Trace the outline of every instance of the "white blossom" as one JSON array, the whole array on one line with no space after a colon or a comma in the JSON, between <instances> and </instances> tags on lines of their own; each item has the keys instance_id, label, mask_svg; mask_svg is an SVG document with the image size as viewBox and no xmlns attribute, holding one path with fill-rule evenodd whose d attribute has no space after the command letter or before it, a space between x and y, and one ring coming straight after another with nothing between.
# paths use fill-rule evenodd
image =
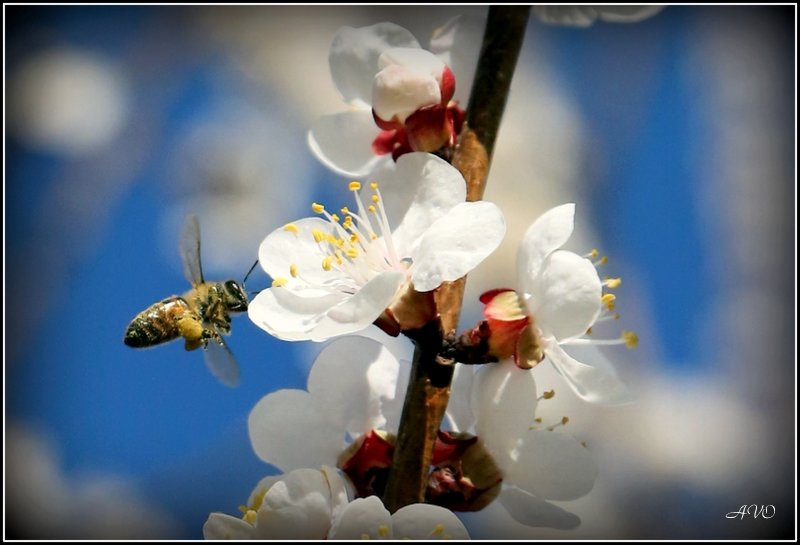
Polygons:
<instances>
[{"instance_id":1,"label":"white blossom","mask_svg":"<svg viewBox=\"0 0 800 545\"><path fill-rule=\"evenodd\" d=\"M404 506L391 515L376 496L352 500L335 520L328 539L412 539L431 540L470 539L467 531L456 515L447 509L434 505L418 503Z\"/></svg>"},{"instance_id":2,"label":"white blossom","mask_svg":"<svg viewBox=\"0 0 800 545\"><path fill-rule=\"evenodd\" d=\"M600 280L595 264L589 258L561 249L573 232L575 204L570 203L548 210L528 228L519 247L517 260L518 290L495 290L483 295L482 300L486 305L484 313L493 330L492 334L497 353L506 356L513 354L518 367L530 368L546 357L580 398L593 403L614 405L630 402L629 391L610 368L600 365L592 365L573 359L562 346L581 345L625 344L631 347L638 341L632 332L623 332L623 338L614 340L596 340L588 338L588 332L598 321L612 318L605 311L613 309L615 295L602 293L603 287L618 286L620 279Z\"/></svg>"},{"instance_id":3,"label":"white blossom","mask_svg":"<svg viewBox=\"0 0 800 545\"><path fill-rule=\"evenodd\" d=\"M483 27L473 17L455 17L436 31L431 42L431 51L424 49L409 31L393 23L385 22L361 28L343 27L335 35L328 55L332 79L349 109L345 111L321 117L312 126L308 134L308 144L313 154L325 165L340 174L358 177L367 175L403 153L414 151L434 151L444 145L452 145L460 125L456 108L459 100L465 101L471 81ZM417 118L406 124L409 116L419 111Z\"/></svg>"},{"instance_id":4,"label":"white blossom","mask_svg":"<svg viewBox=\"0 0 800 545\"><path fill-rule=\"evenodd\" d=\"M329 467L324 467L320 470L302 468L294 470L284 475L268 477L261 480L251 494L247 505L240 508L244 515L240 518L221 513L211 513L203 527L204 538L209 540L298 539L325 539L331 527L333 517L347 505L349 496L347 479L337 470Z\"/></svg>"},{"instance_id":5,"label":"white blossom","mask_svg":"<svg viewBox=\"0 0 800 545\"><path fill-rule=\"evenodd\" d=\"M397 229L391 229L377 182L370 184L373 196L365 204L359 182L350 183L356 202L356 210L342 209L343 219L316 203L311 207L323 217L301 219L274 231L261 243L258 259L266 272L273 277L273 286L263 291L250 303L248 313L254 323L272 335L285 340L321 340L365 329L410 290L429 293L445 281L455 280L465 275L496 249L505 233L505 221L498 207L490 202L465 202L466 190L464 179L456 169L438 157L425 153L411 153L400 158L390 184L404 188L414 197Z\"/></svg>"}]
</instances>

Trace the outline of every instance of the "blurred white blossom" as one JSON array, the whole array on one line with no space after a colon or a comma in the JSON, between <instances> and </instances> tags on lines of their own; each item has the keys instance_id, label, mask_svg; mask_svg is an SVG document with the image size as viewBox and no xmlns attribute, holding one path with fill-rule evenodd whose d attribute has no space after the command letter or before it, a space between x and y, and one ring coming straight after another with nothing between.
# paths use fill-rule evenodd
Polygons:
<instances>
[{"instance_id":1,"label":"blurred white blossom","mask_svg":"<svg viewBox=\"0 0 800 545\"><path fill-rule=\"evenodd\" d=\"M6 537L17 538L95 540L122 539L166 539L179 535L181 530L171 516L160 509L146 503L128 483L117 476L96 473L82 476L64 474L59 464L56 448L44 435L15 422L5 430L5 486L7 509L5 513Z\"/></svg>"},{"instance_id":2,"label":"blurred white blossom","mask_svg":"<svg viewBox=\"0 0 800 545\"><path fill-rule=\"evenodd\" d=\"M581 27L588 27L598 20L617 23L635 23L653 16L660 12L665 7L661 5L648 5L640 6L628 5L594 6L589 5L577 6L558 5L554 6L533 6L532 11L541 21L550 24Z\"/></svg>"},{"instance_id":3,"label":"blurred white blossom","mask_svg":"<svg viewBox=\"0 0 800 545\"><path fill-rule=\"evenodd\" d=\"M128 119L130 109L128 84L121 70L101 56L89 51L63 48L45 51L28 59L9 77L8 113L10 130L30 146L70 158L94 154L104 150L122 130Z\"/></svg>"}]
</instances>

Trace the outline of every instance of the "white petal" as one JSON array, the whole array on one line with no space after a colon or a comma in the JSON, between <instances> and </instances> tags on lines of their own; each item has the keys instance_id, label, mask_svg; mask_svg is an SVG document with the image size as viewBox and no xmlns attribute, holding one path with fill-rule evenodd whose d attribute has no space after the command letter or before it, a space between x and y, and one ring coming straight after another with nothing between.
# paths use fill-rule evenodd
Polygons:
<instances>
[{"instance_id":1,"label":"white petal","mask_svg":"<svg viewBox=\"0 0 800 545\"><path fill-rule=\"evenodd\" d=\"M397 65L404 66L418 74L424 74L435 78L439 78L445 66L443 62L435 55L429 51L417 47L412 48L393 48L382 53L378 60L379 71L391 65Z\"/></svg>"},{"instance_id":2,"label":"white petal","mask_svg":"<svg viewBox=\"0 0 800 545\"><path fill-rule=\"evenodd\" d=\"M410 206L400 224L395 230L392 237L396 247L403 257L410 256L425 231L436 221L457 205L464 202L466 197L466 182L458 170L447 162L429 153L416 152L403 155L398 159L393 177L386 180L384 184L403 188L414 195Z\"/></svg>"},{"instance_id":3,"label":"white petal","mask_svg":"<svg viewBox=\"0 0 800 545\"><path fill-rule=\"evenodd\" d=\"M398 363L398 375L397 375L394 395L382 398L382 413L386 421L383 429L394 434L398 430L408 383L414 351L413 342L407 337L403 335L392 337L373 325L355 334L374 340L381 344L383 348L389 351Z\"/></svg>"},{"instance_id":4,"label":"white petal","mask_svg":"<svg viewBox=\"0 0 800 545\"><path fill-rule=\"evenodd\" d=\"M337 293L329 293L319 296L309 297L303 296L311 293L295 293L283 287L264 289L248 304L248 316L252 322L272 335L283 340L309 340L312 335L312 331L324 317L325 313L346 298L345 294Z\"/></svg>"},{"instance_id":5,"label":"white petal","mask_svg":"<svg viewBox=\"0 0 800 545\"><path fill-rule=\"evenodd\" d=\"M595 268L591 261L572 252L559 250L550 254L545 260L539 274L530 282L530 298L526 303L529 311L534 317L535 323L545 336L553 336L559 340L582 336L595 322L601 311L602 284Z\"/></svg>"},{"instance_id":6,"label":"white petal","mask_svg":"<svg viewBox=\"0 0 800 545\"><path fill-rule=\"evenodd\" d=\"M307 392L299 390L280 390L262 398L251 411L248 420L248 430L253 449L260 459L275 466L284 471L306 467L319 467L325 464L334 465L337 457L344 447L344 429L338 428L328 420L326 413L315 403L312 396Z\"/></svg>"},{"instance_id":7,"label":"white petal","mask_svg":"<svg viewBox=\"0 0 800 545\"><path fill-rule=\"evenodd\" d=\"M412 256L413 264L412 280L416 289L423 292L435 289L444 281L453 281L467 274L496 249L502 241L506 228L504 217L499 208L493 203L483 201L461 203L449 211L447 215L439 219L426 231Z\"/></svg>"},{"instance_id":8,"label":"white petal","mask_svg":"<svg viewBox=\"0 0 800 545\"><path fill-rule=\"evenodd\" d=\"M354 487L344 475L342 471L334 467L327 466L323 466L321 470L327 481L330 490L331 506L331 519L335 520L349 503L350 498L354 497L355 493Z\"/></svg>"},{"instance_id":9,"label":"white petal","mask_svg":"<svg viewBox=\"0 0 800 545\"><path fill-rule=\"evenodd\" d=\"M411 358L404 360L399 360L399 365L396 389L395 394L393 398L387 398L383 399L382 412L386 419L385 430L395 434L398 432L400 422L411 370Z\"/></svg>"},{"instance_id":10,"label":"white petal","mask_svg":"<svg viewBox=\"0 0 800 545\"><path fill-rule=\"evenodd\" d=\"M454 371L453 379L451 383L451 392L446 414L450 421L455 431L466 432L475 424L475 416L472 409L471 398L472 390L475 377L475 366L469 365L456 364Z\"/></svg>"},{"instance_id":11,"label":"white petal","mask_svg":"<svg viewBox=\"0 0 800 545\"><path fill-rule=\"evenodd\" d=\"M573 391L583 400L587 402L602 405L620 405L629 403L633 400L630 392L611 369L604 366L592 366L578 361L571 357L559 346L555 343L548 343L545 348L545 354Z\"/></svg>"},{"instance_id":12,"label":"white petal","mask_svg":"<svg viewBox=\"0 0 800 545\"><path fill-rule=\"evenodd\" d=\"M379 274L362 287L354 294L333 307L326 313L325 320L319 323L311 333L311 340L323 340L334 336L348 334L365 328L374 322L387 307L406 278L402 272L391 270Z\"/></svg>"},{"instance_id":13,"label":"white petal","mask_svg":"<svg viewBox=\"0 0 800 545\"><path fill-rule=\"evenodd\" d=\"M421 74L404 66L398 65L389 65L378 73L374 80L372 98L373 109L378 117L387 121L395 119L400 123L404 123L408 117L420 108L441 103L441 93L439 83L435 78L428 74Z\"/></svg>"},{"instance_id":14,"label":"white petal","mask_svg":"<svg viewBox=\"0 0 800 545\"><path fill-rule=\"evenodd\" d=\"M371 429L383 427L385 420L381 412L383 399L395 396L399 364L389 351L376 342L362 337L351 336L335 340L322 350L315 361L308 378L308 390L324 412L335 418L340 428L348 431L355 436L363 434Z\"/></svg>"},{"instance_id":15,"label":"white petal","mask_svg":"<svg viewBox=\"0 0 800 545\"><path fill-rule=\"evenodd\" d=\"M517 487L541 498L553 500L572 500L587 494L592 488L598 473L596 464L589 451L570 435L564 432L541 430L528 430L512 455L512 462L504 470L504 482Z\"/></svg>"},{"instance_id":16,"label":"white petal","mask_svg":"<svg viewBox=\"0 0 800 545\"><path fill-rule=\"evenodd\" d=\"M369 103L373 78L378 71L378 58L385 51L393 47L420 47L419 43L409 31L393 23L383 22L373 25L359 28L343 27L336 33L330 48L329 59L331 74L334 82L345 101Z\"/></svg>"},{"instance_id":17,"label":"white petal","mask_svg":"<svg viewBox=\"0 0 800 545\"><path fill-rule=\"evenodd\" d=\"M536 385L531 371L521 369L509 361L484 365L476 374L472 392L472 403L476 418L476 432L489 450L497 455L510 451L519 438L526 434L533 423L537 401ZM502 466L502 456L498 456L496 462Z\"/></svg>"},{"instance_id":18,"label":"white petal","mask_svg":"<svg viewBox=\"0 0 800 545\"><path fill-rule=\"evenodd\" d=\"M560 529L571 529L577 527L580 523L580 517L514 486L505 486L497 499L517 522L534 527L548 527Z\"/></svg>"},{"instance_id":19,"label":"white petal","mask_svg":"<svg viewBox=\"0 0 800 545\"><path fill-rule=\"evenodd\" d=\"M341 540L372 539L385 539L391 537L392 517L377 496L355 499L342 510L341 515L334 520L328 539Z\"/></svg>"},{"instance_id":20,"label":"white petal","mask_svg":"<svg viewBox=\"0 0 800 545\"><path fill-rule=\"evenodd\" d=\"M271 487L264 498L264 502L258 513L257 525L259 537L266 539L324 539L330 529L331 517L331 504L330 491L326 477L320 470L298 469L291 472Z\"/></svg>"},{"instance_id":21,"label":"white petal","mask_svg":"<svg viewBox=\"0 0 800 545\"><path fill-rule=\"evenodd\" d=\"M331 233L333 228L329 221L316 217L309 217L292 222L292 230L282 227L274 230L263 240L259 247L259 261L262 267L273 279L282 278L286 280L284 287L295 290L309 286L337 285L343 281L341 272L335 269L326 272L322 266L323 258L328 255L314 239L312 232L317 229L325 233ZM292 277L290 269L293 264L297 268L298 278ZM296 227L297 233L293 232Z\"/></svg>"},{"instance_id":22,"label":"white petal","mask_svg":"<svg viewBox=\"0 0 800 545\"><path fill-rule=\"evenodd\" d=\"M462 108L466 108L476 68L486 22L485 18L473 16L456 16L434 31L430 44L430 51L437 55L452 71L456 78L456 88L454 99L458 101Z\"/></svg>"},{"instance_id":23,"label":"white petal","mask_svg":"<svg viewBox=\"0 0 800 545\"><path fill-rule=\"evenodd\" d=\"M221 513L211 513L203 526L203 535L205 540L250 540L255 538L255 530L253 526L240 518Z\"/></svg>"},{"instance_id":24,"label":"white petal","mask_svg":"<svg viewBox=\"0 0 800 545\"><path fill-rule=\"evenodd\" d=\"M465 540L469 539L469 535L465 527L454 513L447 509L436 505L419 503L404 506L392 515L392 535L394 539L423 539L427 540L442 539L458 539Z\"/></svg>"},{"instance_id":25,"label":"white petal","mask_svg":"<svg viewBox=\"0 0 800 545\"><path fill-rule=\"evenodd\" d=\"M392 160L389 155L379 156L373 152L372 145L380 130L375 123L370 109L343 112L319 117L312 125L307 135L307 142L313 154L327 167L336 172L345 176L356 177L365 176L376 168L379 163Z\"/></svg>"},{"instance_id":26,"label":"white petal","mask_svg":"<svg viewBox=\"0 0 800 545\"><path fill-rule=\"evenodd\" d=\"M575 205L571 202L548 210L543 214L527 229L520 244L517 257L518 277L522 290L530 293L528 286L529 281L538 275L545 258L552 252L564 245L571 236L574 225L574 215Z\"/></svg>"},{"instance_id":27,"label":"white petal","mask_svg":"<svg viewBox=\"0 0 800 545\"><path fill-rule=\"evenodd\" d=\"M256 499L258 497L263 498L269 488L274 484L283 478L283 474L279 475L272 475L262 478L253 490L248 498L247 504L245 505L251 506L255 505Z\"/></svg>"}]
</instances>

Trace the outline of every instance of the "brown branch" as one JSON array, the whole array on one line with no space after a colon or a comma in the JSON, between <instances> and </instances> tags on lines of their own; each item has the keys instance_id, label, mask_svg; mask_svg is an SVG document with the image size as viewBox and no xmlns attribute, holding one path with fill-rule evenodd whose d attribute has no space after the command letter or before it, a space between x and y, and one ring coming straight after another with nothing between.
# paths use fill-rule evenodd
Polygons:
<instances>
[{"instance_id":1,"label":"brown branch","mask_svg":"<svg viewBox=\"0 0 800 545\"><path fill-rule=\"evenodd\" d=\"M440 357L444 339L455 335L462 302L466 276L454 282L443 284L436 293L436 301L440 319L408 334L415 342L415 354L392 464L383 501L389 511L393 512L406 505L424 501L432 450L449 398L453 367L444 363ZM453 159L453 164L464 175L467 185L467 201L479 201L483 195L494 145L531 8L515 6L494 6L490 8L479 61L468 107L466 123Z\"/></svg>"}]
</instances>

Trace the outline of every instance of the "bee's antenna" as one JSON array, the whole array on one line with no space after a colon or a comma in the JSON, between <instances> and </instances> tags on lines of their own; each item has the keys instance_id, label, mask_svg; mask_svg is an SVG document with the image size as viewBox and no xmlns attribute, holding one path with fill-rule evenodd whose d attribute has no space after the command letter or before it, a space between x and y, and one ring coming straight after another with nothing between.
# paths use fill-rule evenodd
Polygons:
<instances>
[{"instance_id":1,"label":"bee's antenna","mask_svg":"<svg viewBox=\"0 0 800 545\"><path fill-rule=\"evenodd\" d=\"M257 259L248 271L245 276L242 282L243 287L244 286L249 276L255 268L258 263L259 263L258 259Z\"/></svg>"}]
</instances>

